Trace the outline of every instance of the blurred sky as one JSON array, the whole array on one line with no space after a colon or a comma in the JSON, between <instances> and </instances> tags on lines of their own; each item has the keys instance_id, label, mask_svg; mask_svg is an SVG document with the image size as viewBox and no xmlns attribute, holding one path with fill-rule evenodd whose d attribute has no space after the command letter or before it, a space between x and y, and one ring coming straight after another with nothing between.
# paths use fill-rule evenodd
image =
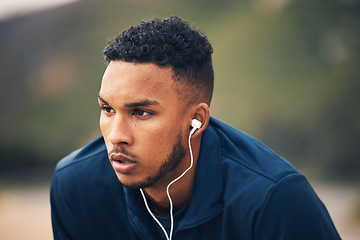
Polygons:
<instances>
[{"instance_id":1,"label":"blurred sky","mask_svg":"<svg viewBox=\"0 0 360 240\"><path fill-rule=\"evenodd\" d=\"M78 1L76 0L0 0L0 20L8 18L16 15L20 15L25 14L29 12L40 10L66 4L71 2Z\"/></svg>"}]
</instances>

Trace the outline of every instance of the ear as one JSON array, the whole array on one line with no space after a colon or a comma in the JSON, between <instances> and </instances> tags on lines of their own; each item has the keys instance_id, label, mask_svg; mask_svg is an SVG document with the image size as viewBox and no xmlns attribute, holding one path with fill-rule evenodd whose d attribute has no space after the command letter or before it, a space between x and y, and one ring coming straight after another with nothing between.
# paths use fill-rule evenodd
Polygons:
<instances>
[{"instance_id":1,"label":"ear","mask_svg":"<svg viewBox=\"0 0 360 240\"><path fill-rule=\"evenodd\" d=\"M209 121L210 116L210 112L208 104L204 103L200 103L195 105L191 108L192 115L191 113L192 117L190 120L190 125L191 127L191 122L194 118L201 122L202 124L200 128L193 134L195 135L201 133L207 128Z\"/></svg>"}]
</instances>

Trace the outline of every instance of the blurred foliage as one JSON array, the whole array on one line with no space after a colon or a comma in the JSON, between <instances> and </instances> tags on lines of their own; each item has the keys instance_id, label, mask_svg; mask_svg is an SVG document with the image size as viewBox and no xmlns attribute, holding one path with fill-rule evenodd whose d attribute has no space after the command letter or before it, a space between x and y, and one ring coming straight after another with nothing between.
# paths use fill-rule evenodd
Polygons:
<instances>
[{"instance_id":1,"label":"blurred foliage","mask_svg":"<svg viewBox=\"0 0 360 240\"><path fill-rule=\"evenodd\" d=\"M61 157L100 134L98 127L98 113L96 99L105 65L103 61L102 51L108 38L132 25L153 17L181 16L202 30L213 44L216 85L211 111L213 115L260 139L297 166L312 168L333 176L359 179L360 161L360 110L360 78L360 3L356 0L250 0L222 0L181 0L175 1L107 0L101 1L90 0L78 2L55 9L34 13L0 22L0 90L2 113L0 119L0 168L19 167L49 164L53 166Z\"/></svg>"}]
</instances>

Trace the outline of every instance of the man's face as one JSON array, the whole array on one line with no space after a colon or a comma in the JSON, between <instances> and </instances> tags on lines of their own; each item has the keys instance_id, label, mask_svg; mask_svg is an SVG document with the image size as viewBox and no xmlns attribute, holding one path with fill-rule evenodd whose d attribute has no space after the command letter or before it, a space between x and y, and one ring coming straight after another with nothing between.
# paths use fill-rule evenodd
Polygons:
<instances>
[{"instance_id":1,"label":"man's face","mask_svg":"<svg viewBox=\"0 0 360 240\"><path fill-rule=\"evenodd\" d=\"M104 74L99 95L99 102L101 109L100 126L108 152L110 161L120 182L126 186L136 188L153 186L157 184L166 184L179 175L187 167L180 163L186 154L184 141L187 127L184 115L181 109L181 103L174 87L171 68L165 67L161 68L154 64L137 64L118 61L111 61Z\"/></svg>"}]
</instances>

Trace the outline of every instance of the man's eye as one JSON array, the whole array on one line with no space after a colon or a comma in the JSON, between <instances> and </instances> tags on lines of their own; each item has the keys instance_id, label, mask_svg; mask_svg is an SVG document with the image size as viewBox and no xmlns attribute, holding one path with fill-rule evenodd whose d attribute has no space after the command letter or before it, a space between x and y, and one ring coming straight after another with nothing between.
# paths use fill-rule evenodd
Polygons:
<instances>
[{"instance_id":1,"label":"man's eye","mask_svg":"<svg viewBox=\"0 0 360 240\"><path fill-rule=\"evenodd\" d=\"M101 111L104 111L106 113L113 113L114 111L111 107L107 106L102 106L100 107Z\"/></svg>"},{"instance_id":2,"label":"man's eye","mask_svg":"<svg viewBox=\"0 0 360 240\"><path fill-rule=\"evenodd\" d=\"M134 110L133 115L144 116L149 116L153 114L151 113L150 112L139 109L135 109L137 110Z\"/></svg>"}]
</instances>

